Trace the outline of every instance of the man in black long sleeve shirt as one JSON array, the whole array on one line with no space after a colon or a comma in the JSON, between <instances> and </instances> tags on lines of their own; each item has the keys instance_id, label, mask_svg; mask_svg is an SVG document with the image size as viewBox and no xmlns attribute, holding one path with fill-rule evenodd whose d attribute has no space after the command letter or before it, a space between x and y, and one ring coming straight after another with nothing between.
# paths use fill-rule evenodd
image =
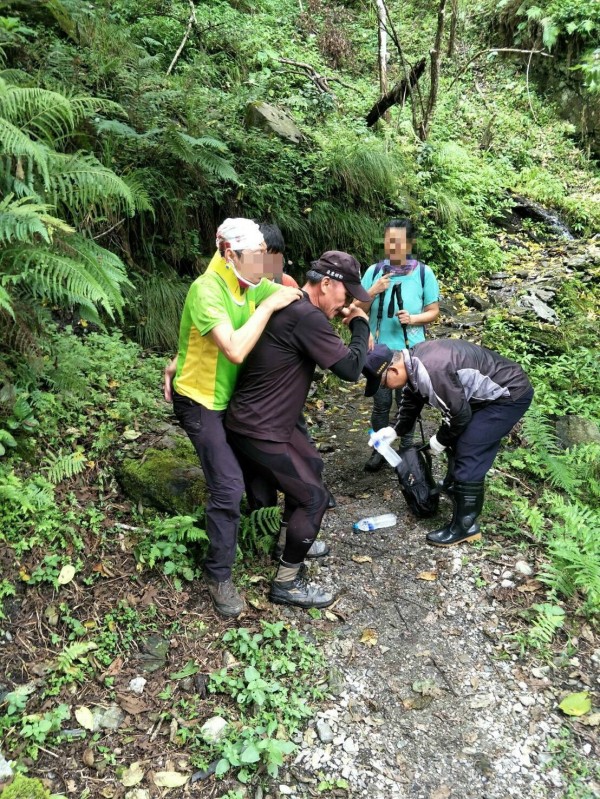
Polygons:
<instances>
[{"instance_id":1,"label":"man in black long sleeve shirt","mask_svg":"<svg viewBox=\"0 0 600 799\"><path fill-rule=\"evenodd\" d=\"M359 378L366 359L369 335L368 319L364 311L352 304L347 308L348 295L362 303L367 295L360 283L360 266L352 256L338 251L328 251L312 264L304 288L305 296L293 311L274 314L257 344L248 357L228 409L226 423L232 444L245 470L250 469L275 485L285 496L287 531L285 547L270 595L272 601L306 607L327 607L335 598L317 586L309 585L299 574L304 557L318 534L329 496L322 479L323 460L314 446L298 428L297 423L317 366L330 370L343 380L354 382ZM351 343L346 346L328 321L340 314L352 332Z\"/></svg>"},{"instance_id":2,"label":"man in black long sleeve shirt","mask_svg":"<svg viewBox=\"0 0 600 799\"><path fill-rule=\"evenodd\" d=\"M454 502L454 511L451 523L427 535L428 543L438 546L448 546L481 538L477 519L483 507L485 475L491 467L503 438L526 412L533 398L533 387L521 366L489 349L462 340L448 339L420 343L410 350L393 351L383 345L376 346L369 354L364 371L367 378L366 396L370 396L382 385L395 389L403 388L395 426L380 432L388 441L412 428L425 403L442 411L443 422L429 444L432 454L440 454L447 448L454 458L454 470L447 489Z\"/></svg>"}]
</instances>

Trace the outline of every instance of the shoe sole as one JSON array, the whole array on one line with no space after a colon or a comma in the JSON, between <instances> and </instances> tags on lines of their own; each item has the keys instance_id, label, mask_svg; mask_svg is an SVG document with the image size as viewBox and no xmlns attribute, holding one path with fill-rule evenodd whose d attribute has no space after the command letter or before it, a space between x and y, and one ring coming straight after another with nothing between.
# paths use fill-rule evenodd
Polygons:
<instances>
[{"instance_id":1,"label":"shoe sole","mask_svg":"<svg viewBox=\"0 0 600 799\"><path fill-rule=\"evenodd\" d=\"M329 607L335 601L335 597L332 597L328 602L324 603L315 603L305 604L294 602L278 597L274 597L270 595L269 599L272 603L277 604L287 605L295 607L299 607L308 610L314 608L320 609Z\"/></svg>"},{"instance_id":2,"label":"shoe sole","mask_svg":"<svg viewBox=\"0 0 600 799\"><path fill-rule=\"evenodd\" d=\"M482 535L480 532L471 536L464 538L459 541L456 541L448 543L442 543L434 542L426 538L427 544L438 547L446 548L459 545L465 543L482 539Z\"/></svg>"},{"instance_id":3,"label":"shoe sole","mask_svg":"<svg viewBox=\"0 0 600 799\"><path fill-rule=\"evenodd\" d=\"M239 611L235 612L225 612L217 607L213 602L213 608L221 617L226 618L235 618L239 617L246 608L244 605Z\"/></svg>"}]
</instances>

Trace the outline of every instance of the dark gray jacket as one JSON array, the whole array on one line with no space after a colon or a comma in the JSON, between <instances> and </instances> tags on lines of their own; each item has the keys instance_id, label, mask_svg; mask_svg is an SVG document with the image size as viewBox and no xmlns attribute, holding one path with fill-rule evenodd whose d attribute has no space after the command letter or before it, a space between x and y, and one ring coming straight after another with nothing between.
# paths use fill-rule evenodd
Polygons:
<instances>
[{"instance_id":1,"label":"dark gray jacket","mask_svg":"<svg viewBox=\"0 0 600 799\"><path fill-rule=\"evenodd\" d=\"M502 403L513 402L533 389L526 374L518 364L488 349L457 339L423 341L410 350L402 350L409 381L404 388L395 426L398 435L402 435L409 431L425 404L440 409L444 421L436 435L439 444L451 447L470 422L473 409L494 402Z\"/></svg>"}]
</instances>

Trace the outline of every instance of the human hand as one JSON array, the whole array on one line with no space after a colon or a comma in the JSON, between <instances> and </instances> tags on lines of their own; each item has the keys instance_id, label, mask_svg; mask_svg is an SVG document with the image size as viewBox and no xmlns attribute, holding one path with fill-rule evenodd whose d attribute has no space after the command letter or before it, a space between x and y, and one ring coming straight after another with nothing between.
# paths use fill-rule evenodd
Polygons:
<instances>
[{"instance_id":1,"label":"human hand","mask_svg":"<svg viewBox=\"0 0 600 799\"><path fill-rule=\"evenodd\" d=\"M390 287L390 276L386 274L380 277L371 287L368 292L372 297L384 292Z\"/></svg>"},{"instance_id":2,"label":"human hand","mask_svg":"<svg viewBox=\"0 0 600 799\"><path fill-rule=\"evenodd\" d=\"M352 302L349 306L342 308L339 314L343 320L343 324L348 325L352 320L357 318L361 318L368 322L368 317L364 310L363 310L353 303Z\"/></svg>"},{"instance_id":3,"label":"human hand","mask_svg":"<svg viewBox=\"0 0 600 799\"><path fill-rule=\"evenodd\" d=\"M443 445L439 443L437 439L435 435L430 438L429 443L429 447L433 455L437 455L441 454L447 448Z\"/></svg>"},{"instance_id":4,"label":"human hand","mask_svg":"<svg viewBox=\"0 0 600 799\"><path fill-rule=\"evenodd\" d=\"M303 294L299 288L283 286L280 289L272 294L261 303L261 307L265 308L272 313L282 309L286 307L293 302L302 298Z\"/></svg>"},{"instance_id":5,"label":"human hand","mask_svg":"<svg viewBox=\"0 0 600 799\"><path fill-rule=\"evenodd\" d=\"M172 393L173 379L176 372L177 361L177 357L174 357L165 368L164 373L164 378L163 393L165 401L172 402Z\"/></svg>"},{"instance_id":6,"label":"human hand","mask_svg":"<svg viewBox=\"0 0 600 799\"><path fill-rule=\"evenodd\" d=\"M405 309L398 311L397 315L400 323L406 325L411 325L414 323L411 316Z\"/></svg>"},{"instance_id":7,"label":"human hand","mask_svg":"<svg viewBox=\"0 0 600 799\"><path fill-rule=\"evenodd\" d=\"M398 437L394 427L389 426L376 431L372 432L368 443L369 446L373 447L375 441L377 441L386 444L391 444Z\"/></svg>"}]
</instances>

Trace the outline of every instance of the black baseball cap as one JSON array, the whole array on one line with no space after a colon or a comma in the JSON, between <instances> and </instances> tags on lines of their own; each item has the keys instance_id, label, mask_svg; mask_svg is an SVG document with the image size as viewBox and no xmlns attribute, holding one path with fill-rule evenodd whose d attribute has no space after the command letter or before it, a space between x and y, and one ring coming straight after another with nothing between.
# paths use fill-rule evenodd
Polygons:
<instances>
[{"instance_id":1,"label":"black baseball cap","mask_svg":"<svg viewBox=\"0 0 600 799\"><path fill-rule=\"evenodd\" d=\"M362 286L360 280L360 264L353 256L347 253L339 251L326 251L318 260L311 262L311 269L319 273L344 283L349 293L357 300L363 302L371 302L372 298Z\"/></svg>"},{"instance_id":2,"label":"black baseball cap","mask_svg":"<svg viewBox=\"0 0 600 799\"><path fill-rule=\"evenodd\" d=\"M369 352L364 366L362 372L367 378L367 382L365 390L365 396L369 397L374 395L381 385L381 380L383 372L392 364L393 352L390 348L383 344L378 344Z\"/></svg>"}]
</instances>

